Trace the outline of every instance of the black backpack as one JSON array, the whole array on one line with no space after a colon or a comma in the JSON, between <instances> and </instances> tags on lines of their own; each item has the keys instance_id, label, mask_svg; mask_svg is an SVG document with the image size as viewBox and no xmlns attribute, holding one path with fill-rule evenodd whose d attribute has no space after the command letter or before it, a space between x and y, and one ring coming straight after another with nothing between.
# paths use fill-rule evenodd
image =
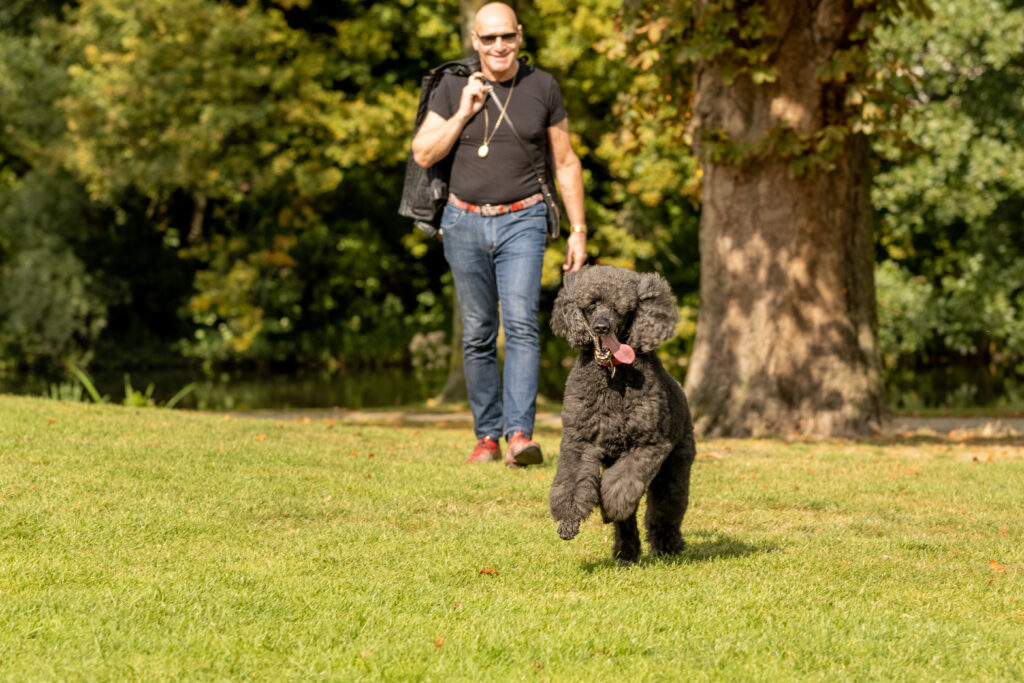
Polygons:
<instances>
[{"instance_id":1,"label":"black backpack","mask_svg":"<svg viewBox=\"0 0 1024 683\"><path fill-rule=\"evenodd\" d=\"M402 196L398 212L402 216L413 219L415 226L432 237L438 233L443 208L448 198L448 187L452 162L451 155L426 169L416 164L410 151L406 171ZM467 77L480 69L479 56L474 56L463 59L447 62L430 70L422 79L419 103L414 126L413 137L418 130L427 114L430 95L446 73Z\"/></svg>"}]
</instances>

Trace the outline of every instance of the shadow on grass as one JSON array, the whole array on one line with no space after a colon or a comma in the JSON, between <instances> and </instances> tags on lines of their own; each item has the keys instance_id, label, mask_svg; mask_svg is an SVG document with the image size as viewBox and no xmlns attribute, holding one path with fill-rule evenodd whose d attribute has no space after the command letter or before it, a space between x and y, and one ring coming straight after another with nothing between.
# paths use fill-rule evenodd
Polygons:
<instances>
[{"instance_id":1,"label":"shadow on grass","mask_svg":"<svg viewBox=\"0 0 1024 683\"><path fill-rule=\"evenodd\" d=\"M686 547L682 553L672 556L656 556L649 553L649 548L645 545L643 554L638 561L629 567L638 569L655 566L693 564L715 559L728 559L744 557L759 553L775 552L778 548L775 544L752 545L720 532L708 531L695 531L688 534L684 533ZM610 557L595 561L588 561L581 563L581 568L586 574L602 570L620 568L618 561Z\"/></svg>"}]
</instances>

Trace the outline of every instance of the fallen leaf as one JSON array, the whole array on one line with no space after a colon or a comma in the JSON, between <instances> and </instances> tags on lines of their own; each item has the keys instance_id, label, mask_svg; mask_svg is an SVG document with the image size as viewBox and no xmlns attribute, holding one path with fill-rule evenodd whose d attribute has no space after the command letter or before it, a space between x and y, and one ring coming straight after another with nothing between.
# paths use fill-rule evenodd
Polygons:
<instances>
[{"instance_id":1,"label":"fallen leaf","mask_svg":"<svg viewBox=\"0 0 1024 683\"><path fill-rule=\"evenodd\" d=\"M462 606L462 601L457 601L454 603L454 607L458 608Z\"/></svg>"},{"instance_id":2,"label":"fallen leaf","mask_svg":"<svg viewBox=\"0 0 1024 683\"><path fill-rule=\"evenodd\" d=\"M999 533L1005 537L1009 537L1009 534L1006 528L999 528Z\"/></svg>"},{"instance_id":3,"label":"fallen leaf","mask_svg":"<svg viewBox=\"0 0 1024 683\"><path fill-rule=\"evenodd\" d=\"M230 415L224 415L222 419L222 421L230 421L232 418L232 416Z\"/></svg>"},{"instance_id":4,"label":"fallen leaf","mask_svg":"<svg viewBox=\"0 0 1024 683\"><path fill-rule=\"evenodd\" d=\"M327 495L324 499L323 497L323 502L329 502L332 500L333 496L331 495Z\"/></svg>"},{"instance_id":5,"label":"fallen leaf","mask_svg":"<svg viewBox=\"0 0 1024 683\"><path fill-rule=\"evenodd\" d=\"M356 455L358 455L358 450L352 450L351 454L355 456Z\"/></svg>"},{"instance_id":6,"label":"fallen leaf","mask_svg":"<svg viewBox=\"0 0 1024 683\"><path fill-rule=\"evenodd\" d=\"M309 417L307 416L308 417L304 417L299 421L303 424L312 424L313 420Z\"/></svg>"},{"instance_id":7,"label":"fallen leaf","mask_svg":"<svg viewBox=\"0 0 1024 683\"><path fill-rule=\"evenodd\" d=\"M369 659L372 655L373 653L369 651L362 651L360 656L364 659Z\"/></svg>"},{"instance_id":8,"label":"fallen leaf","mask_svg":"<svg viewBox=\"0 0 1024 683\"><path fill-rule=\"evenodd\" d=\"M47 424L47 425L51 425L56 423L57 421L56 419L51 417L51 418L48 419Z\"/></svg>"},{"instance_id":9,"label":"fallen leaf","mask_svg":"<svg viewBox=\"0 0 1024 683\"><path fill-rule=\"evenodd\" d=\"M990 566L993 571L1001 573L1006 571L1007 567L1002 565L995 560L990 560Z\"/></svg>"},{"instance_id":10,"label":"fallen leaf","mask_svg":"<svg viewBox=\"0 0 1024 683\"><path fill-rule=\"evenodd\" d=\"M610 648L606 648L604 649L598 650L594 650L593 649L592 654L609 654L611 650Z\"/></svg>"},{"instance_id":11,"label":"fallen leaf","mask_svg":"<svg viewBox=\"0 0 1024 683\"><path fill-rule=\"evenodd\" d=\"M536 478L541 479L543 479L547 477L547 474L545 473L539 473Z\"/></svg>"},{"instance_id":12,"label":"fallen leaf","mask_svg":"<svg viewBox=\"0 0 1024 683\"><path fill-rule=\"evenodd\" d=\"M994 454L990 453L986 459L987 464L988 463L990 463L994 462Z\"/></svg>"},{"instance_id":13,"label":"fallen leaf","mask_svg":"<svg viewBox=\"0 0 1024 683\"><path fill-rule=\"evenodd\" d=\"M435 649L440 649L443 645L446 639L447 638L443 636L439 636L435 641L434 645Z\"/></svg>"},{"instance_id":14,"label":"fallen leaf","mask_svg":"<svg viewBox=\"0 0 1024 683\"><path fill-rule=\"evenodd\" d=\"M489 575L496 576L500 574L496 569L488 567L480 570L479 574L484 575Z\"/></svg>"},{"instance_id":15,"label":"fallen leaf","mask_svg":"<svg viewBox=\"0 0 1024 683\"><path fill-rule=\"evenodd\" d=\"M915 475L919 475L920 473L919 469L915 467L909 467L905 469L907 473Z\"/></svg>"},{"instance_id":16,"label":"fallen leaf","mask_svg":"<svg viewBox=\"0 0 1024 683\"><path fill-rule=\"evenodd\" d=\"M268 437L264 434L258 434L255 438L256 440L261 441L265 441Z\"/></svg>"}]
</instances>

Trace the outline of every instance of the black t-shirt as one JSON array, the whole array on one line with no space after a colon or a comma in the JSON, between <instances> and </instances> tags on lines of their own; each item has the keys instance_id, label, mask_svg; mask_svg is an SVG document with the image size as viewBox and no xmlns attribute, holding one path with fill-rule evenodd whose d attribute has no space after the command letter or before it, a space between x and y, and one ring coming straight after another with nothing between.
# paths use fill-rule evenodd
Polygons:
<instances>
[{"instance_id":1,"label":"black t-shirt","mask_svg":"<svg viewBox=\"0 0 1024 683\"><path fill-rule=\"evenodd\" d=\"M514 80L515 86L506 112L534 159L529 159L504 120L495 132L501 110L489 94L485 102L489 127L487 131L489 152L483 159L477 153L484 140L484 110L479 111L464 127L452 151L453 161L449 187L462 200L477 204L493 204L510 203L532 195L540 190L536 172L536 165L543 167L548 141L547 128L565 119L567 115L558 85L550 74L521 63L514 79L492 84L499 101L504 105ZM428 107L447 120L458 110L462 91L469 79L446 73L431 95Z\"/></svg>"}]
</instances>

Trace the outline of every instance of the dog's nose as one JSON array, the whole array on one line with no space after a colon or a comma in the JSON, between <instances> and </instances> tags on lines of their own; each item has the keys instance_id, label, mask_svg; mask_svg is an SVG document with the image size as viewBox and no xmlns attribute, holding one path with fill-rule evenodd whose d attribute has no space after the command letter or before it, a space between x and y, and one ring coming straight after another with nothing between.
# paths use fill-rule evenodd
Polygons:
<instances>
[{"instance_id":1,"label":"dog's nose","mask_svg":"<svg viewBox=\"0 0 1024 683\"><path fill-rule=\"evenodd\" d=\"M607 335L610 331L611 327L609 323L605 319L601 319L594 322L593 327L594 333L600 336Z\"/></svg>"}]
</instances>

